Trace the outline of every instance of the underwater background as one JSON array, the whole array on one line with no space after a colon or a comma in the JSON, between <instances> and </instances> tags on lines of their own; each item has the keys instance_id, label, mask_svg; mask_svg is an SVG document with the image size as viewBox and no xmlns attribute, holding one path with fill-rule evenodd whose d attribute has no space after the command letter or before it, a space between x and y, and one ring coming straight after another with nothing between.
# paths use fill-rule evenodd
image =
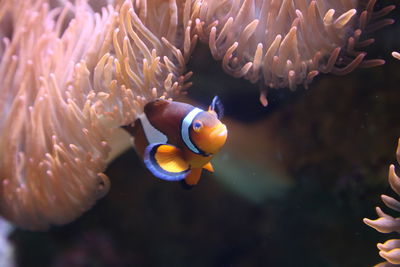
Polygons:
<instances>
[{"instance_id":1,"label":"underwater background","mask_svg":"<svg viewBox=\"0 0 400 267\"><path fill-rule=\"evenodd\" d=\"M294 93L284 89L271 89L268 95L269 105L264 108L258 101L258 86L241 79L232 78L223 72L219 64L214 61L205 46L198 46L188 69L194 72L188 96L202 107L206 107L214 95L219 95L225 107L224 122L230 131L227 144L214 160L215 174L204 173L199 185L190 190L183 189L179 183L169 183L152 177L132 148L110 164L106 172L112 183L110 192L91 209L74 222L62 227L54 227L47 232L14 231L11 238L16 250L17 266L236 266L371 266L382 261L375 245L399 234L382 235L361 222L364 217L375 218L374 207L381 204L380 194L395 196L387 184L388 165L395 162L395 151L400 133L400 62L390 56L390 52L400 47L399 33L400 27L398 22L394 25L373 34L377 42L368 49L368 57L386 59L385 66L368 69L359 69L345 76L319 75L308 90L299 87ZM394 11L390 17L399 17L399 11Z\"/></svg>"}]
</instances>

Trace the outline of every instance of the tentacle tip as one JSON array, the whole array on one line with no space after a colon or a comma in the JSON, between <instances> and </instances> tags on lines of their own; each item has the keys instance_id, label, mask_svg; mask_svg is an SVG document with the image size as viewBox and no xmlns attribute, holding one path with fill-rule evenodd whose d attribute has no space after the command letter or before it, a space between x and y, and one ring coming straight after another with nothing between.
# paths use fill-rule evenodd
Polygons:
<instances>
[{"instance_id":1,"label":"tentacle tip","mask_svg":"<svg viewBox=\"0 0 400 267\"><path fill-rule=\"evenodd\" d=\"M381 59L377 61L377 66L380 66L385 64L387 62L385 60Z\"/></svg>"},{"instance_id":2,"label":"tentacle tip","mask_svg":"<svg viewBox=\"0 0 400 267\"><path fill-rule=\"evenodd\" d=\"M392 56L397 59L400 60L400 53L395 51L391 53Z\"/></svg>"},{"instance_id":3,"label":"tentacle tip","mask_svg":"<svg viewBox=\"0 0 400 267\"><path fill-rule=\"evenodd\" d=\"M363 222L367 225L370 226L371 220L367 218L363 218Z\"/></svg>"},{"instance_id":4,"label":"tentacle tip","mask_svg":"<svg viewBox=\"0 0 400 267\"><path fill-rule=\"evenodd\" d=\"M265 107L267 107L268 104L267 95L266 91L262 91L260 94L260 95L259 99L261 104Z\"/></svg>"}]
</instances>

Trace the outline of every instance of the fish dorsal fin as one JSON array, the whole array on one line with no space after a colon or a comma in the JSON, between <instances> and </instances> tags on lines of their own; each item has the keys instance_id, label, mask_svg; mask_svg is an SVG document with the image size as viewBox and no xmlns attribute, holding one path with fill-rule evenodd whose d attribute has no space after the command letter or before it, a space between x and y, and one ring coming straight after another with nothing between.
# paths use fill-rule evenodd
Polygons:
<instances>
[{"instance_id":1,"label":"fish dorsal fin","mask_svg":"<svg viewBox=\"0 0 400 267\"><path fill-rule=\"evenodd\" d=\"M147 168L151 171L153 175L160 179L170 181L176 181L184 179L190 170L190 165L183 159L182 155L182 151L178 148L172 145L159 143L151 144L146 148L144 155L144 162Z\"/></svg>"},{"instance_id":2,"label":"fish dorsal fin","mask_svg":"<svg viewBox=\"0 0 400 267\"><path fill-rule=\"evenodd\" d=\"M202 170L202 168L193 168L195 169L191 169L191 170L187 175L185 179L185 183L190 186L193 186L197 184L200 179L201 174Z\"/></svg>"},{"instance_id":3,"label":"fish dorsal fin","mask_svg":"<svg viewBox=\"0 0 400 267\"><path fill-rule=\"evenodd\" d=\"M214 169L211 163L212 162L209 162L203 166L203 168L210 172L214 172Z\"/></svg>"},{"instance_id":4,"label":"fish dorsal fin","mask_svg":"<svg viewBox=\"0 0 400 267\"><path fill-rule=\"evenodd\" d=\"M222 118L224 114L224 110L223 105L218 96L215 96L212 100L212 101L209 107L208 111L212 111L216 114L218 119L220 119Z\"/></svg>"}]
</instances>

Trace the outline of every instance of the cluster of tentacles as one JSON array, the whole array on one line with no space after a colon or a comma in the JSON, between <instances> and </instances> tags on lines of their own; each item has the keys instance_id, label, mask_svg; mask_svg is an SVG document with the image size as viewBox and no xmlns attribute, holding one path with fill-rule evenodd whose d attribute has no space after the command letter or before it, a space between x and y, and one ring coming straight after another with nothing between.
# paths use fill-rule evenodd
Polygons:
<instances>
[{"instance_id":1,"label":"cluster of tentacles","mask_svg":"<svg viewBox=\"0 0 400 267\"><path fill-rule=\"evenodd\" d=\"M400 218L396 218L389 215L382 211L381 207L376 207L376 213L378 214L379 218L375 220L365 218L363 222L374 228L378 231L382 233L400 232ZM400 239L391 239L382 244L378 242L379 255L384 258L388 262L379 264L378 266L393 266L390 264L400 264ZM392 163L389 168L389 172L388 179L390 186L396 194L400 196L400 178L395 171L395 167ZM386 195L381 195L382 200L386 206L400 213L400 202L394 198ZM397 148L396 155L398 164L400 164L400 138L399 143Z\"/></svg>"},{"instance_id":2,"label":"cluster of tentacles","mask_svg":"<svg viewBox=\"0 0 400 267\"><path fill-rule=\"evenodd\" d=\"M372 31L392 23L386 16L394 7L388 6L375 11L376 0L346 0L336 1L292 0L104 0L95 1L79 0L74 1L54 0L3 0L0 6L0 213L19 226L30 229L44 229L54 224L60 225L72 221L108 192L110 181L104 173L110 153L115 147L111 141L121 125L132 123L143 110L144 104L158 97L173 98L191 85L188 80L192 74L185 69L198 40L207 43L215 59L220 60L226 72L236 77L243 77L253 83L259 83L262 89L261 102L267 104L266 89L286 87L294 89L299 85L307 86L318 73L346 74L357 67L369 67L383 64L383 60L366 60L364 50L374 39L363 39L365 31Z\"/></svg>"}]
</instances>

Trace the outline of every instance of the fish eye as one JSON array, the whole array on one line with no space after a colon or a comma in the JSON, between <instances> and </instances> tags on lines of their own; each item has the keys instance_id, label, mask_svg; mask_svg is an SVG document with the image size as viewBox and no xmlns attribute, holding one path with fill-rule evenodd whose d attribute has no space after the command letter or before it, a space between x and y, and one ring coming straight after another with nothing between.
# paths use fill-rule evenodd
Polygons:
<instances>
[{"instance_id":1,"label":"fish eye","mask_svg":"<svg viewBox=\"0 0 400 267\"><path fill-rule=\"evenodd\" d=\"M203 126L203 123L201 121L197 120L195 121L194 121L193 125L193 129L195 132L199 132Z\"/></svg>"}]
</instances>

